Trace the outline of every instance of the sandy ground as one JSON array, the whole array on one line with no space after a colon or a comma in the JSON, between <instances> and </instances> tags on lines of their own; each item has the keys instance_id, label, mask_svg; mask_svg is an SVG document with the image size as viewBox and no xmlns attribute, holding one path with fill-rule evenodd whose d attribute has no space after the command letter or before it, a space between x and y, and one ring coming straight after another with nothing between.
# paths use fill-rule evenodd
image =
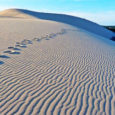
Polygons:
<instances>
[{"instance_id":1,"label":"sandy ground","mask_svg":"<svg viewBox=\"0 0 115 115\"><path fill-rule=\"evenodd\" d=\"M47 21L43 20L34 19L0 18L0 53L1 51L0 60L0 114L3 115L68 115L114 115L115 111L115 43L109 40L83 30L79 28L75 28L71 26L64 24L51 21Z\"/></svg>"}]
</instances>

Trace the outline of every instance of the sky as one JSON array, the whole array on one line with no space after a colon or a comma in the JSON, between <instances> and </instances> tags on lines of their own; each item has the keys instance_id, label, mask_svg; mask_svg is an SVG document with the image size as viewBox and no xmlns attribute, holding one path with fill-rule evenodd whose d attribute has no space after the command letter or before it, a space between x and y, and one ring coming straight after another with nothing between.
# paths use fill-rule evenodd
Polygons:
<instances>
[{"instance_id":1,"label":"sky","mask_svg":"<svg viewBox=\"0 0 115 115\"><path fill-rule=\"evenodd\" d=\"M0 11L4 10L5 9L13 8L17 8L33 10L42 12L59 13L67 14L76 16L84 18L92 21L102 25L115 25L115 0L0 0Z\"/></svg>"}]
</instances>

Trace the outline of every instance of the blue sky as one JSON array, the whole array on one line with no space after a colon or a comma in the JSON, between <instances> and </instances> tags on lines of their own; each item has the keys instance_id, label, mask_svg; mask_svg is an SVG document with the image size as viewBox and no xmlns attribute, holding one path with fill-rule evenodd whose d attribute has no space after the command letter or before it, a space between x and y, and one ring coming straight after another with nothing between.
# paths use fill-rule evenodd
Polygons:
<instances>
[{"instance_id":1,"label":"blue sky","mask_svg":"<svg viewBox=\"0 0 115 115\"><path fill-rule=\"evenodd\" d=\"M61 13L73 15L88 19L92 21L96 22L102 25L115 25L115 0L0 0L0 10L2 10L10 8L22 8L27 9L34 10L42 12L46 12Z\"/></svg>"}]
</instances>

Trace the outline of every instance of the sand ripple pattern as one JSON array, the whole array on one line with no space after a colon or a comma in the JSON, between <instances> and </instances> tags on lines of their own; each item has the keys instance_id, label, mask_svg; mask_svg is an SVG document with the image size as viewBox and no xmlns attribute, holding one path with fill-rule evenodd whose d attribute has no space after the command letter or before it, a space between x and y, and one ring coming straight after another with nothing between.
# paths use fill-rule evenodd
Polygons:
<instances>
[{"instance_id":1,"label":"sand ripple pattern","mask_svg":"<svg viewBox=\"0 0 115 115\"><path fill-rule=\"evenodd\" d=\"M54 39L47 39L40 41L39 39L35 39L32 41L38 41L40 42L33 42L33 44L29 41L25 42L32 44L26 48L22 48L20 47L21 51L19 50L22 54L10 56L12 58L6 60L4 64L0 65L0 114L3 115L87 115L114 115L115 111L115 51L115 47L108 44L90 36L86 34L81 38L76 35L80 34L77 30L73 31L74 30L67 30L69 31L65 34L54 36L53 35ZM12 49L11 47L8 49Z\"/></svg>"}]
</instances>

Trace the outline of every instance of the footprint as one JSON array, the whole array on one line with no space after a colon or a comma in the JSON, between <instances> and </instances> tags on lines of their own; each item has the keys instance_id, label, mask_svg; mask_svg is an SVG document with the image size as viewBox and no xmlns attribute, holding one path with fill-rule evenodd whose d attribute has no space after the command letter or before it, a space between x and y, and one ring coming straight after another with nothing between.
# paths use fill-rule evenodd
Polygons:
<instances>
[{"instance_id":1,"label":"footprint","mask_svg":"<svg viewBox=\"0 0 115 115\"><path fill-rule=\"evenodd\" d=\"M0 58L11 58L8 56L4 55L0 55Z\"/></svg>"},{"instance_id":2,"label":"footprint","mask_svg":"<svg viewBox=\"0 0 115 115\"><path fill-rule=\"evenodd\" d=\"M48 38L44 39L47 40L51 40Z\"/></svg>"},{"instance_id":3,"label":"footprint","mask_svg":"<svg viewBox=\"0 0 115 115\"><path fill-rule=\"evenodd\" d=\"M19 54L21 53L16 51L12 51L8 54Z\"/></svg>"},{"instance_id":4,"label":"footprint","mask_svg":"<svg viewBox=\"0 0 115 115\"><path fill-rule=\"evenodd\" d=\"M47 39L45 38L47 37L43 36L39 39L43 40L41 39Z\"/></svg>"},{"instance_id":5,"label":"footprint","mask_svg":"<svg viewBox=\"0 0 115 115\"><path fill-rule=\"evenodd\" d=\"M15 48L16 47L26 48L27 47L25 43L21 42L20 44L20 42L16 42Z\"/></svg>"},{"instance_id":6,"label":"footprint","mask_svg":"<svg viewBox=\"0 0 115 115\"><path fill-rule=\"evenodd\" d=\"M22 44L20 42L16 42L17 46L18 45Z\"/></svg>"},{"instance_id":7,"label":"footprint","mask_svg":"<svg viewBox=\"0 0 115 115\"><path fill-rule=\"evenodd\" d=\"M0 65L4 64L4 62L2 61L0 61Z\"/></svg>"},{"instance_id":8,"label":"footprint","mask_svg":"<svg viewBox=\"0 0 115 115\"><path fill-rule=\"evenodd\" d=\"M42 40L39 38L34 38L33 41L41 42L40 41Z\"/></svg>"},{"instance_id":9,"label":"footprint","mask_svg":"<svg viewBox=\"0 0 115 115\"><path fill-rule=\"evenodd\" d=\"M32 41L37 41L39 39L37 38L33 38Z\"/></svg>"},{"instance_id":10,"label":"footprint","mask_svg":"<svg viewBox=\"0 0 115 115\"><path fill-rule=\"evenodd\" d=\"M32 41L30 40L26 40L26 39L22 41L21 44L23 45L32 44Z\"/></svg>"},{"instance_id":11,"label":"footprint","mask_svg":"<svg viewBox=\"0 0 115 115\"><path fill-rule=\"evenodd\" d=\"M12 51L8 54L19 54L21 53L14 50L10 50Z\"/></svg>"},{"instance_id":12,"label":"footprint","mask_svg":"<svg viewBox=\"0 0 115 115\"><path fill-rule=\"evenodd\" d=\"M16 48L14 46L14 50L16 50L20 51L22 49Z\"/></svg>"},{"instance_id":13,"label":"footprint","mask_svg":"<svg viewBox=\"0 0 115 115\"><path fill-rule=\"evenodd\" d=\"M26 45L18 44L19 45L15 45L15 47L27 48L27 46Z\"/></svg>"},{"instance_id":14,"label":"footprint","mask_svg":"<svg viewBox=\"0 0 115 115\"><path fill-rule=\"evenodd\" d=\"M14 47L8 47L8 49L14 49Z\"/></svg>"},{"instance_id":15,"label":"footprint","mask_svg":"<svg viewBox=\"0 0 115 115\"><path fill-rule=\"evenodd\" d=\"M49 38L54 38L55 36L55 34L49 34Z\"/></svg>"},{"instance_id":16,"label":"footprint","mask_svg":"<svg viewBox=\"0 0 115 115\"><path fill-rule=\"evenodd\" d=\"M4 53L13 54L19 54L21 53L14 50L6 50L8 51L4 51Z\"/></svg>"},{"instance_id":17,"label":"footprint","mask_svg":"<svg viewBox=\"0 0 115 115\"><path fill-rule=\"evenodd\" d=\"M6 51L2 52L4 53L10 53L12 51L8 50Z\"/></svg>"},{"instance_id":18,"label":"footprint","mask_svg":"<svg viewBox=\"0 0 115 115\"><path fill-rule=\"evenodd\" d=\"M8 49L15 50L21 50L21 49L13 47L8 47Z\"/></svg>"}]
</instances>

